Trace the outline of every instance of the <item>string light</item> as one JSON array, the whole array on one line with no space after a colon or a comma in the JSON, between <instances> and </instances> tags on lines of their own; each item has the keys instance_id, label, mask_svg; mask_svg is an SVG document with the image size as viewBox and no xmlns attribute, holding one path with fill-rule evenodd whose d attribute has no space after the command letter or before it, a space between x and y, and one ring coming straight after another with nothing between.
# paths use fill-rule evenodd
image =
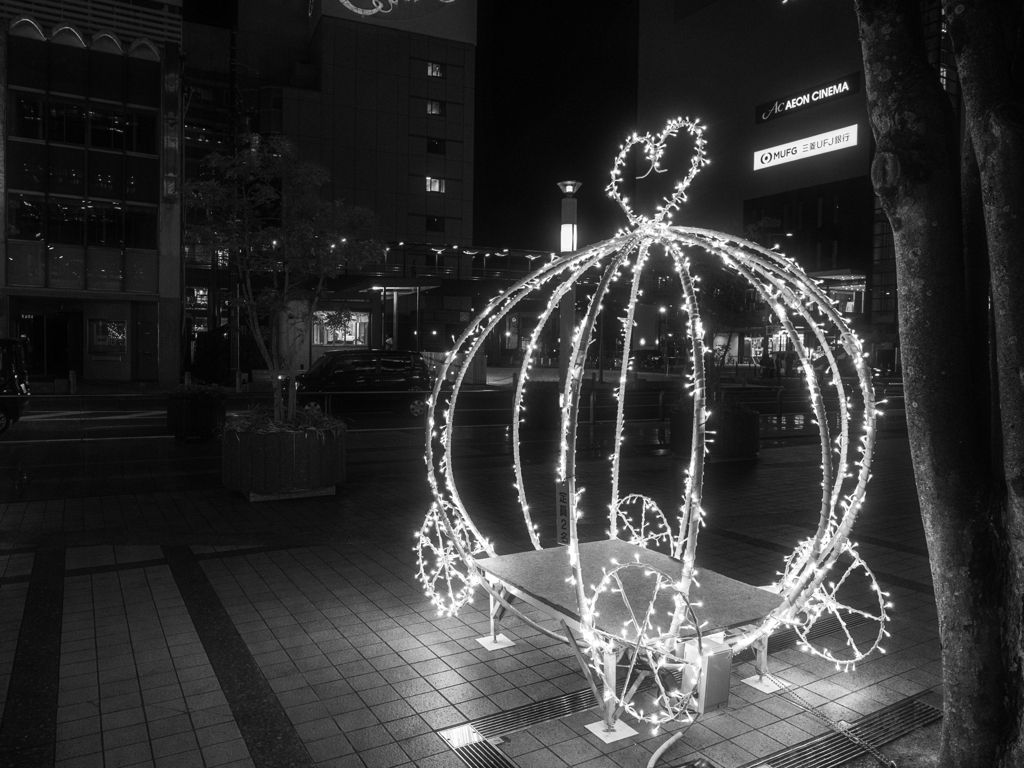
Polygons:
<instances>
[{"instance_id":1,"label":"string light","mask_svg":"<svg viewBox=\"0 0 1024 768\"><path fill-rule=\"evenodd\" d=\"M454 615L481 585L494 595L475 559L479 555L494 556L494 548L479 532L458 493L451 427L463 381L474 357L517 304L546 290L547 302L525 346L514 395L512 419L514 485L532 545L537 550L544 546L528 504L519 446L520 420L532 418L523 406L531 371L540 347L541 334L563 297L587 275L599 275L584 316L573 328L569 366L559 402L561 428L557 472L567 494L569 510L568 573L579 611L582 643L592 668L601 676L608 651L627 649L627 683L621 695L605 685L604 698L657 728L671 721L688 722L695 716L692 693L701 675L702 630L689 595L696 583L696 546L705 515L702 503L704 460L708 442L704 335L691 259L709 258L745 280L772 311L797 356L821 446L822 491L816 532L785 558L778 583L773 586L783 603L762 620L730 635L727 641L736 652L759 641L783 624L793 626L806 649L847 670L882 644L891 604L848 537L865 501L874 448L877 407L862 344L824 290L783 253L721 232L669 224L694 177L707 162L703 125L685 118L675 118L658 135L630 136L615 159L607 192L623 209L631 227L609 240L552 259L493 299L467 326L442 365L428 406L427 477L434 499L416 539L420 582L442 615ZM693 363L686 384L693 400L691 453L678 512L671 521L652 499L642 494L619 492L629 354L644 272L652 246L664 248L678 277ZM585 358L609 289L628 270L632 270L621 335L623 353L618 372L607 535L641 548L665 548L679 563L679 573L669 573L638 562L608 564L598 585L586 585L582 573L577 522L584 516L584 489L576 485L576 437ZM661 173L666 144L685 130L694 144L689 171L649 218L635 213L618 189L629 152L639 146L650 166L646 174ZM849 426L854 412L830 337L854 365L863 412L856 459ZM824 615L836 616L845 638L841 649L822 648L808 641L810 628ZM878 601L878 611L844 605L839 592L854 579L869 581ZM607 600L621 600L630 618L614 631L597 623ZM849 626L850 615L879 624L871 647L860 647ZM630 681L643 674L651 676L655 684L646 697L654 707L641 709L630 697ZM640 605L631 603L622 582L640 571L650 597ZM839 409L831 428L821 385L835 389ZM811 352L819 347L825 372L820 384ZM443 413L437 418L442 383L452 380ZM795 321L808 329L809 346Z\"/></svg>"}]
</instances>

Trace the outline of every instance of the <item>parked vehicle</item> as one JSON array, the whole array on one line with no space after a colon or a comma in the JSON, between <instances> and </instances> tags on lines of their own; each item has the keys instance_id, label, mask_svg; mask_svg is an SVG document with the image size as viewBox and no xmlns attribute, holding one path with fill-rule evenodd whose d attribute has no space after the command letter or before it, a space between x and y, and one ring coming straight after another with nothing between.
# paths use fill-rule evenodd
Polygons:
<instances>
[{"instance_id":1,"label":"parked vehicle","mask_svg":"<svg viewBox=\"0 0 1024 768\"><path fill-rule=\"evenodd\" d=\"M30 392L26 366L25 339L0 338L0 435L4 432L27 412Z\"/></svg>"},{"instance_id":2,"label":"parked vehicle","mask_svg":"<svg viewBox=\"0 0 1024 768\"><path fill-rule=\"evenodd\" d=\"M665 360L662 354L656 350L643 349L630 352L628 368L631 371L660 371L664 370L665 364ZM621 357L615 357L612 362L613 367L619 367L621 364Z\"/></svg>"},{"instance_id":3,"label":"parked vehicle","mask_svg":"<svg viewBox=\"0 0 1024 768\"><path fill-rule=\"evenodd\" d=\"M424 416L427 410L426 400L432 385L432 374L423 357L416 351L355 349L327 352L312 365L309 371L295 377L300 402L320 402L322 407L333 412L369 410L383 406L407 412L415 417ZM351 396L316 397L343 392Z\"/></svg>"}]
</instances>

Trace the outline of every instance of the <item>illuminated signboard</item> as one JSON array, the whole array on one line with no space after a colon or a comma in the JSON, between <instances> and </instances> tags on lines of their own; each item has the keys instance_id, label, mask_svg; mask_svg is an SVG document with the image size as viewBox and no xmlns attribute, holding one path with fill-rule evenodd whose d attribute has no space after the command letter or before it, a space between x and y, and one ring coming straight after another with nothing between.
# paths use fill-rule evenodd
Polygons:
<instances>
[{"instance_id":1,"label":"illuminated signboard","mask_svg":"<svg viewBox=\"0 0 1024 768\"><path fill-rule=\"evenodd\" d=\"M796 93L759 105L755 109L755 123L757 124L784 116L859 92L860 88L860 73L856 73L818 85L806 90Z\"/></svg>"},{"instance_id":2,"label":"illuminated signboard","mask_svg":"<svg viewBox=\"0 0 1024 768\"><path fill-rule=\"evenodd\" d=\"M855 146L857 142L858 126L854 124L849 126L773 147L756 151L753 156L754 171L806 158Z\"/></svg>"}]
</instances>

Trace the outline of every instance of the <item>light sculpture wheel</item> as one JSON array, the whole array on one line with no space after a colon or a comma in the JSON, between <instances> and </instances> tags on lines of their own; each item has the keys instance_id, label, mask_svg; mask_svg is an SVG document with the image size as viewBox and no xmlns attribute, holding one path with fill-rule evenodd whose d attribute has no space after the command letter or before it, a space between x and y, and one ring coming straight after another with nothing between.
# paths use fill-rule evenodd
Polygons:
<instances>
[{"instance_id":1,"label":"light sculpture wheel","mask_svg":"<svg viewBox=\"0 0 1024 768\"><path fill-rule=\"evenodd\" d=\"M596 274L596 289L572 338L570 367L561 398L561 439L558 472L570 499L568 555L581 625L582 646L598 673L609 642L632 648L630 671L640 662L655 672L654 709L645 713L634 708L628 696L605 691L633 715L654 725L693 718L690 690L700 674L700 655L685 651L681 638L701 638L688 593L699 576L694 560L704 511L701 506L707 419L704 336L689 255L703 253L746 280L773 311L799 359L820 437L822 472L818 529L787 557L776 589L783 599L781 605L756 624L729 638L736 652L764 639L782 624L795 627L806 648L847 670L877 647L886 633L887 599L848 537L863 503L870 474L875 436L876 402L860 342L822 288L785 255L723 232L670 225L671 214L685 198L685 190L706 160L702 125L677 117L659 135L631 136L616 159L607 193L624 209L632 227L614 238L553 259L493 299L468 325L440 370L428 410L426 462L434 500L417 539L421 582L441 613L453 616L481 585L494 594L475 562L475 555L496 556L495 548L480 532L459 494L450 425L469 363L504 317L526 297L545 288L550 299L527 343L515 391L512 447L514 481L527 530L536 550L543 546L528 504L519 449L519 415L540 335L562 297L586 273ZM641 280L650 249L656 245L664 248L678 275L692 356L692 446L684 491L677 516L671 522L652 500L638 493L619 495L620 454L628 355L622 354L608 512L609 538L622 538L641 548L658 542L679 564L672 574L629 563L609 563L599 585L583 583L577 524L583 505L576 479L576 434L585 357L603 302L613 281L624 273L631 286L623 324L623 350L629 350ZM618 191L621 172L632 146L640 145L653 172L659 172L666 142L685 129L696 147L688 173L650 219L634 213ZM650 582L650 602L627 606L631 619L614 638L596 628L595 619L603 600L625 600L620 579L639 568ZM856 410L832 345L848 354L855 367L863 420L858 456L854 460L850 421ZM830 614L840 621L845 649L812 646L806 633L820 617ZM811 352L818 351L827 367L823 380L837 391L839 409L835 427L831 430ZM868 580L875 594L868 605L842 605L838 589L854 575ZM848 624L851 614L878 624L872 640L859 644ZM434 421L444 381L452 381L443 423ZM675 685L663 686L658 672L675 672ZM809 329L810 344L794 325L797 318ZM626 514L630 506L640 510L639 518Z\"/></svg>"}]
</instances>

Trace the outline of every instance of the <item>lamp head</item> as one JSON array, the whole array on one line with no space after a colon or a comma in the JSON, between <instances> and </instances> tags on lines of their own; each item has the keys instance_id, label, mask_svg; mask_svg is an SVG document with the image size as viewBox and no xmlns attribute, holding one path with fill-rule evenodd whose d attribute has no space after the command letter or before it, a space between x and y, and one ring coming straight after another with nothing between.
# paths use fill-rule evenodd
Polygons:
<instances>
[{"instance_id":1,"label":"lamp head","mask_svg":"<svg viewBox=\"0 0 1024 768\"><path fill-rule=\"evenodd\" d=\"M556 184L562 192L568 197L572 197L575 192L582 186L582 182L572 180L559 182Z\"/></svg>"}]
</instances>

